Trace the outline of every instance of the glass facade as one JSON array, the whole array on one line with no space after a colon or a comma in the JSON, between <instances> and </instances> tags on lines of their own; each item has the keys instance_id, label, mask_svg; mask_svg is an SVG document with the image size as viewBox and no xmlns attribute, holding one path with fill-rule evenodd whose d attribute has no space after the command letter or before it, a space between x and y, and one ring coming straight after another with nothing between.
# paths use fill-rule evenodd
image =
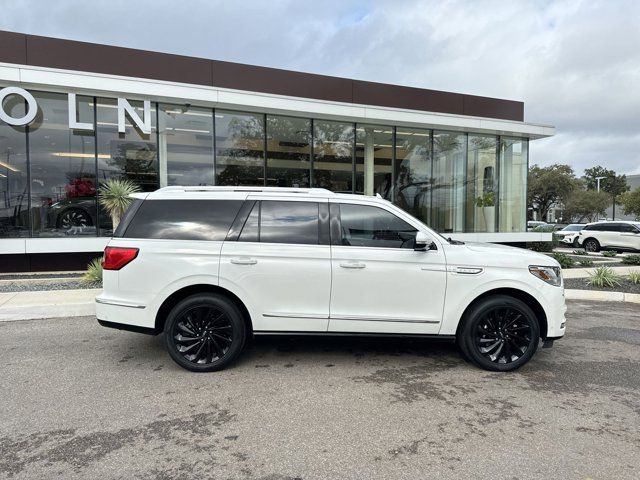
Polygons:
<instances>
[{"instance_id":1,"label":"glass facade","mask_svg":"<svg viewBox=\"0 0 640 480\"><path fill-rule=\"evenodd\" d=\"M32 92L38 104L37 118L27 127L14 127L0 122L0 238L112 235L111 222L95 198L102 182L110 178L130 179L144 192L171 185L233 185L325 188L335 192L383 196L440 232L526 232L526 181L528 165L528 139L385 125L355 123L151 102L146 114L143 102L129 101L134 113L152 130L146 134L126 113L123 134L118 129L118 102L112 98L76 96L76 121L95 126L95 131L70 129L68 95L63 93ZM2 108L14 118L26 112L23 98L8 96Z\"/></svg>"}]
</instances>

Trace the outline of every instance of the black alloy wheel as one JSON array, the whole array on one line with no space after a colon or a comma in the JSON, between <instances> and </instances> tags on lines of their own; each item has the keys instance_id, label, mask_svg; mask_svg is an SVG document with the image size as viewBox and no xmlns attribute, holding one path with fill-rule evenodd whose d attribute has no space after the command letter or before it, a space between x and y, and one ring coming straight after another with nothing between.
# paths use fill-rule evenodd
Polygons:
<instances>
[{"instance_id":1,"label":"black alloy wheel","mask_svg":"<svg viewBox=\"0 0 640 480\"><path fill-rule=\"evenodd\" d=\"M58 227L66 231L70 230L74 227L85 227L92 226L92 221L90 215L86 212L82 210L73 208L75 209L66 209L58 218Z\"/></svg>"},{"instance_id":2,"label":"black alloy wheel","mask_svg":"<svg viewBox=\"0 0 640 480\"><path fill-rule=\"evenodd\" d=\"M584 242L584 247L585 251L590 252L599 252L601 247L598 241L592 238L588 239Z\"/></svg>"},{"instance_id":3,"label":"black alloy wheel","mask_svg":"<svg viewBox=\"0 0 640 480\"><path fill-rule=\"evenodd\" d=\"M245 326L242 315L233 302L223 296L214 294L198 294L184 299L173 308L166 321L165 331L168 350L172 358L180 365L188 370L203 372L223 369L237 357L243 348L245 339Z\"/></svg>"},{"instance_id":4,"label":"black alloy wheel","mask_svg":"<svg viewBox=\"0 0 640 480\"><path fill-rule=\"evenodd\" d=\"M458 343L465 356L478 366L487 370L500 371L508 371L517 369L529 361L537 349L540 337L539 324L533 312L524 302L512 297L498 295L483 299L474 306L465 318L464 323L459 335Z\"/></svg>"}]
</instances>

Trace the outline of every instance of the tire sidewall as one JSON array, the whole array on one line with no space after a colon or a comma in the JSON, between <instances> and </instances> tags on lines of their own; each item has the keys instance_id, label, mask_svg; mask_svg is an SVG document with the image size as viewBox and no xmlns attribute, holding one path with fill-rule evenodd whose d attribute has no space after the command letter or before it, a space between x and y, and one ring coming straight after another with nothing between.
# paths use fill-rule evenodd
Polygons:
<instances>
[{"instance_id":1,"label":"tire sidewall","mask_svg":"<svg viewBox=\"0 0 640 480\"><path fill-rule=\"evenodd\" d=\"M598 241L592 238L588 239L584 242L585 251L598 252L599 252L600 248L600 245ZM590 250L587 248L590 243L594 244L595 246L593 250Z\"/></svg>"},{"instance_id":2,"label":"tire sidewall","mask_svg":"<svg viewBox=\"0 0 640 480\"><path fill-rule=\"evenodd\" d=\"M196 294L182 300L175 305L167 317L164 330L167 349L172 359L185 369L196 372L209 372L223 369L236 359L243 349L246 336L246 327L242 314L234 303L226 297L216 294ZM200 365L190 362L179 353L171 333L182 312L198 306L210 306L223 310L229 318L233 329L233 342L222 358L209 364Z\"/></svg>"},{"instance_id":3,"label":"tire sidewall","mask_svg":"<svg viewBox=\"0 0 640 480\"><path fill-rule=\"evenodd\" d=\"M518 369L525 364L532 358L536 351L539 343L540 335L540 329L538 320L532 310L522 301L512 297L500 295L496 295L483 299L469 311L465 318L459 341L464 352L472 362L481 368L492 371L510 371ZM506 307L506 306L518 309L522 315L526 317L530 324L532 329L532 338L534 339L528 349L522 357L515 361L507 364L500 364L492 362L481 354L478 350L475 344L475 330L484 313L496 307Z\"/></svg>"}]
</instances>

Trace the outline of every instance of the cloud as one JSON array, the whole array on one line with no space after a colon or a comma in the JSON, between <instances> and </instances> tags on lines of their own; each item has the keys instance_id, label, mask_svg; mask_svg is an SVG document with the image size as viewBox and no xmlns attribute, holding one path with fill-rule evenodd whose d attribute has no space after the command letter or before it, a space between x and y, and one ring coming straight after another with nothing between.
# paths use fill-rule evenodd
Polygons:
<instances>
[{"instance_id":1,"label":"cloud","mask_svg":"<svg viewBox=\"0 0 640 480\"><path fill-rule=\"evenodd\" d=\"M577 172L594 165L603 165L623 173L640 172L640 2L633 0L502 1L484 0L471 2L462 0L436 1L403 0L355 1L245 0L241 2L215 1L176 2L171 0L90 2L75 0L9 2L3 6L0 29L161 51L428 88L521 100L525 102L526 121L556 125L558 134L553 138L531 142L531 163L569 163Z\"/></svg>"}]
</instances>

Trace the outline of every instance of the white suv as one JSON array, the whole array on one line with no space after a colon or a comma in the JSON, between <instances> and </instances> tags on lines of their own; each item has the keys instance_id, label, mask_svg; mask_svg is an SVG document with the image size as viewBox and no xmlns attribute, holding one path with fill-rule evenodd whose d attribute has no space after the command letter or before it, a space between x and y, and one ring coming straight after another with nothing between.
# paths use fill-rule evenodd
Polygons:
<instances>
[{"instance_id":1,"label":"white suv","mask_svg":"<svg viewBox=\"0 0 640 480\"><path fill-rule=\"evenodd\" d=\"M96 313L100 325L150 334L165 332L168 351L177 364L197 372L223 369L241 353L247 336L262 334L294 334L416 336L455 340L463 356L487 370L505 371L519 368L532 357L542 339L547 347L565 334L565 302L559 263L547 256L520 249L489 244L465 244L443 238L410 215L382 198L332 193L322 189L215 187L166 187L152 193L137 194L104 252L104 290L96 299Z\"/></svg>"},{"instance_id":2,"label":"white suv","mask_svg":"<svg viewBox=\"0 0 640 480\"><path fill-rule=\"evenodd\" d=\"M586 251L597 252L602 249L623 250L635 251L640 250L640 222L622 221L607 221L588 224L581 230L577 239L578 244L583 247Z\"/></svg>"}]
</instances>

